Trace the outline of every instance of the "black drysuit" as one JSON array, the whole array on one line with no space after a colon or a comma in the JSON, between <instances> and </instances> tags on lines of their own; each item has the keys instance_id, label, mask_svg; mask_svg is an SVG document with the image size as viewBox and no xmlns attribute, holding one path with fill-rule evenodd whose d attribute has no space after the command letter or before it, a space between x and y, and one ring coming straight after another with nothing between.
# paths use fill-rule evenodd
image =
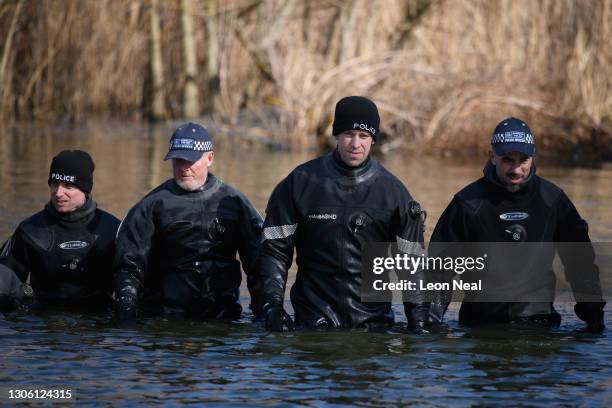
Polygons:
<instances>
[{"instance_id":1,"label":"black drysuit","mask_svg":"<svg viewBox=\"0 0 612 408\"><path fill-rule=\"evenodd\" d=\"M60 213L49 203L39 212L22 222L0 251L0 264L8 268L2 270L2 282L12 287L0 288L0 292L4 292L4 308L16 307L21 301L33 302L28 295L30 287L38 304L94 309L111 308L113 286L112 261L114 250L114 241L119 223L117 218L97 208L96 203L89 197L83 206L70 213Z\"/></svg>"},{"instance_id":2,"label":"black drysuit","mask_svg":"<svg viewBox=\"0 0 612 408\"><path fill-rule=\"evenodd\" d=\"M200 190L189 192L179 187L173 179L168 180L152 191L131 209L122 223L117 237L115 261L114 265L118 316L122 319L136 318L139 308L146 313L183 313L204 318L221 318L230 319L239 317L242 309L239 303L239 288L241 281L240 263L236 258L237 251L247 276L247 283L251 296L251 308L256 315L261 308L257 284L257 261L261 240L262 219L243 194L209 173L205 184Z\"/></svg>"},{"instance_id":3,"label":"black drysuit","mask_svg":"<svg viewBox=\"0 0 612 408\"><path fill-rule=\"evenodd\" d=\"M395 242L408 245L423 244L423 216L417 204L400 181L375 160L369 159L357 168L346 167L336 151L298 166L274 190L268 204L264 226L264 237L261 272L263 277L266 304L282 306L289 267L292 262L294 246L297 252L297 277L290 293L297 325L304 327L333 327L350 328L386 326L394 322L391 304L387 302L367 303L361 301L362 267L362 248L368 242ZM429 305L406 303L405 308L410 324L421 324L427 317Z\"/></svg>"},{"instance_id":4,"label":"black drysuit","mask_svg":"<svg viewBox=\"0 0 612 408\"><path fill-rule=\"evenodd\" d=\"M552 268L555 246L564 265L566 276L575 294L588 292L600 299L599 270L594 263L594 254L588 234L588 226L565 193L558 187L550 182L535 175L535 164L526 184L516 192L508 192L498 180L493 164L489 163L485 166L483 177L467 186L455 195L437 223L431 239L431 243L470 242L512 242L516 245L526 244L524 253L518 246L518 256L498 264L498 268L508 267L503 273L509 277L508 282L518 288L521 270L513 265L519 265L531 256L545 267L537 270L538 276L530 276L535 282L544 282L552 299L555 291L555 280ZM519 320L538 320L554 325L559 324L560 319L551 302L473 302L463 301L458 318L462 324L474 324L488 322L505 322ZM588 323L603 324L603 309L605 302L579 302L575 308L578 316ZM450 295L446 292L444 297L433 303L431 308L434 318L440 320L448 305ZM549 245L550 250L537 251L538 246L532 243L558 243ZM577 243L578 251L569 251L562 243Z\"/></svg>"}]
</instances>

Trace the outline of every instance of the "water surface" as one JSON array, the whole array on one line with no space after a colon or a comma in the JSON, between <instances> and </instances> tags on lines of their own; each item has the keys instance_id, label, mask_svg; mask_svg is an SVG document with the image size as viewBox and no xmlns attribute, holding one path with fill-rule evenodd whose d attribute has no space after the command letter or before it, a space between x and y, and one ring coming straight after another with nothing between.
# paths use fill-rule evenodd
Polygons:
<instances>
[{"instance_id":1,"label":"water surface","mask_svg":"<svg viewBox=\"0 0 612 408\"><path fill-rule=\"evenodd\" d=\"M612 334L592 335L580 331L583 325L574 315L570 304L560 304L563 325L558 329L504 325L472 329L458 326L456 307L448 313L449 326L440 332L419 336L407 333L401 310L397 308L398 326L386 332L372 333L357 331L269 333L253 322L248 311L238 323L216 323L159 317L134 324L117 324L110 315L74 315L53 311L32 314L12 313L0 318L0 405L15 405L7 399L8 388L71 388L78 402L105 405L150 405L206 402L214 406L297 404L301 405L376 406L415 404L426 406L512 405L609 405L612 401ZM80 148L91 152L96 165L93 195L101 207L121 218L138 199L171 175L170 166L162 160L167 148L171 126L144 127L136 124L111 124L102 126L56 129L30 127L0 131L0 241L6 239L21 220L40 209L48 199L47 175L51 158L64 148ZM317 152L277 152L230 137L213 135L215 146L214 174L244 192L263 215L272 188L298 164L317 156ZM456 190L481 175L484 158L460 162L446 158L421 157L417 154L397 152L378 159L401 179L428 212L427 237L438 218ZM612 168L585 169L559 165L540 165L537 172L563 187L589 225L592 240L612 242ZM242 305L248 305L247 291L243 290ZM606 326L612 327L609 306Z\"/></svg>"}]
</instances>

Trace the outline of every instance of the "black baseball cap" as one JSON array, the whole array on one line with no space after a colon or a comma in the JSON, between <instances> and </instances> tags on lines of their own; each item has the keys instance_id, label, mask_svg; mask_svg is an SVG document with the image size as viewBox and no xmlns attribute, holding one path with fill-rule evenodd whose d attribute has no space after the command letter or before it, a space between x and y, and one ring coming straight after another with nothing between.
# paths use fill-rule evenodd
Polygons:
<instances>
[{"instance_id":1,"label":"black baseball cap","mask_svg":"<svg viewBox=\"0 0 612 408\"><path fill-rule=\"evenodd\" d=\"M190 122L179 126L171 136L169 150L164 160L176 158L194 162L199 160L205 152L212 151L213 147L209 133L205 128L198 124Z\"/></svg>"},{"instance_id":2,"label":"black baseball cap","mask_svg":"<svg viewBox=\"0 0 612 408\"><path fill-rule=\"evenodd\" d=\"M535 151L534 140L531 131L527 124L523 121L514 117L509 117L500 122L495 128L491 137L491 145L496 155L503 156L511 152L520 152L532 157Z\"/></svg>"}]
</instances>

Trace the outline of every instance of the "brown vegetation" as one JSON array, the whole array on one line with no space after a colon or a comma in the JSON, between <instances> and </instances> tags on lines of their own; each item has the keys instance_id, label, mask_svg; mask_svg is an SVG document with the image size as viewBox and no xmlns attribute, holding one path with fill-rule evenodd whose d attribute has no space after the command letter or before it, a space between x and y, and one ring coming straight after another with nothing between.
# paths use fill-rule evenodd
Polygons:
<instances>
[{"instance_id":1,"label":"brown vegetation","mask_svg":"<svg viewBox=\"0 0 612 408\"><path fill-rule=\"evenodd\" d=\"M310 145L329 134L335 100L350 93L372 96L381 109L383 129L394 141L389 147L415 141L436 148L469 148L486 146L486 136L497 121L510 114L523 116L537 135L539 148L571 149L583 145L609 148L612 128L612 0L372 0L130 0L0 0L0 116L3 121L36 120L82 120L92 117L181 117L208 113L228 124L258 125L279 143Z\"/></svg>"}]
</instances>

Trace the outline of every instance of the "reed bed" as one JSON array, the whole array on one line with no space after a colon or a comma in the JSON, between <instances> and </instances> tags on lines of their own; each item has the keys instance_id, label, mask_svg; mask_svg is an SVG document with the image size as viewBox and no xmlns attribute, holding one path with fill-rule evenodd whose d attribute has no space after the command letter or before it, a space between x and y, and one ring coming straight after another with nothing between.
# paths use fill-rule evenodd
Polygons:
<instances>
[{"instance_id":1,"label":"reed bed","mask_svg":"<svg viewBox=\"0 0 612 408\"><path fill-rule=\"evenodd\" d=\"M324 142L330 133L334 102L349 93L373 97L382 112L382 127L389 142L386 148L424 146L434 149L463 149L486 148L486 136L494 125L505 116L518 115L529 122L542 148L559 151L609 152L612 127L612 0L370 0L130 0L3 0L0 4L0 116L4 123L25 121L56 122L112 117L132 120L181 118L208 114L226 125L258 127L279 145L308 146Z\"/></svg>"}]
</instances>

